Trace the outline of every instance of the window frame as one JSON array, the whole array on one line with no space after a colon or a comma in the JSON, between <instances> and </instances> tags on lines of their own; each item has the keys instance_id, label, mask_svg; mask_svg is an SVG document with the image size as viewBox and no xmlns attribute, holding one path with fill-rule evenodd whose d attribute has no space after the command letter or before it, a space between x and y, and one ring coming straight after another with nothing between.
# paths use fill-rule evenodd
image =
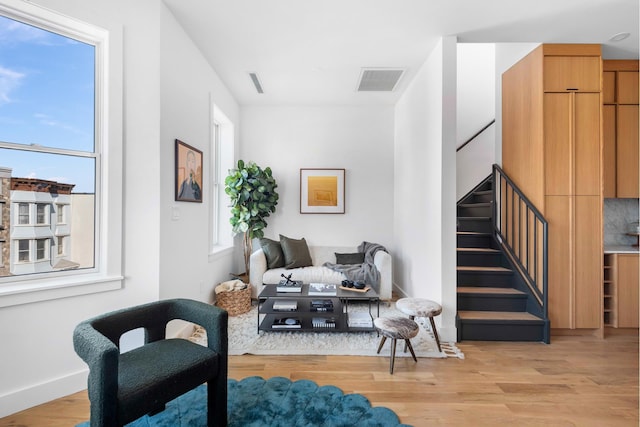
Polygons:
<instances>
[{"instance_id":1,"label":"window frame","mask_svg":"<svg viewBox=\"0 0 640 427\"><path fill-rule=\"evenodd\" d=\"M10 281L0 279L0 308L4 307L120 289L123 287L122 261L123 155L123 29L121 25L113 25L107 29L63 15L38 5L17 0L4 0L0 5L0 14L14 20L93 45L95 49L95 104L94 151L88 156L95 158L95 204L94 267L81 270L71 270L48 272L43 275L30 275L12 276ZM31 151L44 151L38 146L27 146L20 144L2 143L2 147ZM47 148L46 153L62 154L87 155L86 152Z\"/></svg>"}]
</instances>

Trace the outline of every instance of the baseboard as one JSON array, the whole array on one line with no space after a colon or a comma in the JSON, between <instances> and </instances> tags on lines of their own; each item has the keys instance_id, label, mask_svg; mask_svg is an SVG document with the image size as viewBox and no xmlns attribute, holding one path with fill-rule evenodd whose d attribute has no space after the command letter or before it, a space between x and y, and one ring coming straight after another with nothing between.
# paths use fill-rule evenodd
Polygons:
<instances>
[{"instance_id":1,"label":"baseboard","mask_svg":"<svg viewBox=\"0 0 640 427\"><path fill-rule=\"evenodd\" d=\"M86 369L72 374L8 393L0 396L0 418L2 418L29 408L75 393L87 388L88 369Z\"/></svg>"}]
</instances>

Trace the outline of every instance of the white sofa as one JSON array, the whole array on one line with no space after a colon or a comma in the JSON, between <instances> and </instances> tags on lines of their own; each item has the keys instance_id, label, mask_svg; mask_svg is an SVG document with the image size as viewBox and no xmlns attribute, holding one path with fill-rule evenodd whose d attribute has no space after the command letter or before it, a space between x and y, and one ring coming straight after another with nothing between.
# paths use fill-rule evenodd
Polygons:
<instances>
[{"instance_id":1,"label":"white sofa","mask_svg":"<svg viewBox=\"0 0 640 427\"><path fill-rule=\"evenodd\" d=\"M357 247L309 246L309 250L314 266L290 269L281 268L267 269L267 259L261 248L253 252L250 257L250 282L252 286L252 297L256 298L263 288L263 284L277 284L282 279L281 274L292 275L291 280L300 280L304 283L315 282L341 284L342 280L346 279L345 275L323 266L324 262L336 263L335 253L357 253ZM375 253L374 264L380 273L379 296L381 300L390 300L392 291L392 259L389 253L380 250Z\"/></svg>"}]
</instances>

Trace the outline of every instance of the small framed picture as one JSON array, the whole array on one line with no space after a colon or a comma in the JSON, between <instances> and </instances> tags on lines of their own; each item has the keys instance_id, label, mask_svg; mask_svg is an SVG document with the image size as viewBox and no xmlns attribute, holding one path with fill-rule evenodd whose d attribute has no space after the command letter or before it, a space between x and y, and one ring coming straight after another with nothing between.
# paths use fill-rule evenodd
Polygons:
<instances>
[{"instance_id":1,"label":"small framed picture","mask_svg":"<svg viewBox=\"0 0 640 427\"><path fill-rule=\"evenodd\" d=\"M300 214L307 214L316 213L321 214L345 214L345 169L300 169L300 170Z\"/></svg>"},{"instance_id":2,"label":"small framed picture","mask_svg":"<svg viewBox=\"0 0 640 427\"><path fill-rule=\"evenodd\" d=\"M175 201L197 202L202 203L202 194L203 188L202 184L203 170L203 156L201 151L177 139L175 141Z\"/></svg>"}]
</instances>

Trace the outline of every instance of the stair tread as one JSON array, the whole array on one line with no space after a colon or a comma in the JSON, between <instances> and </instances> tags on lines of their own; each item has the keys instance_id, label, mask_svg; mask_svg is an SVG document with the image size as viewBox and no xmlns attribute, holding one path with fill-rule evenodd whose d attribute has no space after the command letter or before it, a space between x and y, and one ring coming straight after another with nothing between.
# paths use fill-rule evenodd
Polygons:
<instances>
[{"instance_id":1,"label":"stair tread","mask_svg":"<svg viewBox=\"0 0 640 427\"><path fill-rule=\"evenodd\" d=\"M492 202L479 202L475 203L466 203L460 204L457 206L462 207L490 207L492 204Z\"/></svg>"},{"instance_id":2,"label":"stair tread","mask_svg":"<svg viewBox=\"0 0 640 427\"><path fill-rule=\"evenodd\" d=\"M488 294L500 294L523 295L527 295L521 291L514 288L487 287L476 286L478 287L470 286L457 286L457 293L465 293Z\"/></svg>"},{"instance_id":3,"label":"stair tread","mask_svg":"<svg viewBox=\"0 0 640 427\"><path fill-rule=\"evenodd\" d=\"M541 318L530 313L526 312L481 311L458 311L458 315L460 319L471 320L523 320L527 321L534 320L542 320Z\"/></svg>"},{"instance_id":4,"label":"stair tread","mask_svg":"<svg viewBox=\"0 0 640 427\"><path fill-rule=\"evenodd\" d=\"M468 231L457 231L457 234L460 235L466 235L485 236L491 236L491 233L486 232Z\"/></svg>"},{"instance_id":5,"label":"stair tread","mask_svg":"<svg viewBox=\"0 0 640 427\"><path fill-rule=\"evenodd\" d=\"M488 272L486 271L493 272L512 272L512 270L507 268L495 266L486 267L480 266L457 266L457 270L460 271L481 271Z\"/></svg>"},{"instance_id":6,"label":"stair tread","mask_svg":"<svg viewBox=\"0 0 640 427\"><path fill-rule=\"evenodd\" d=\"M458 246L457 251L464 252L481 252L496 253L500 253L501 251L497 249L492 248L472 247L459 247Z\"/></svg>"},{"instance_id":7,"label":"stair tread","mask_svg":"<svg viewBox=\"0 0 640 427\"><path fill-rule=\"evenodd\" d=\"M481 195L492 194L493 190L491 189L489 190L483 190L477 191L472 194L476 195Z\"/></svg>"},{"instance_id":8,"label":"stair tread","mask_svg":"<svg viewBox=\"0 0 640 427\"><path fill-rule=\"evenodd\" d=\"M490 221L492 218L488 216L458 216L457 219L462 220L481 220Z\"/></svg>"}]
</instances>

